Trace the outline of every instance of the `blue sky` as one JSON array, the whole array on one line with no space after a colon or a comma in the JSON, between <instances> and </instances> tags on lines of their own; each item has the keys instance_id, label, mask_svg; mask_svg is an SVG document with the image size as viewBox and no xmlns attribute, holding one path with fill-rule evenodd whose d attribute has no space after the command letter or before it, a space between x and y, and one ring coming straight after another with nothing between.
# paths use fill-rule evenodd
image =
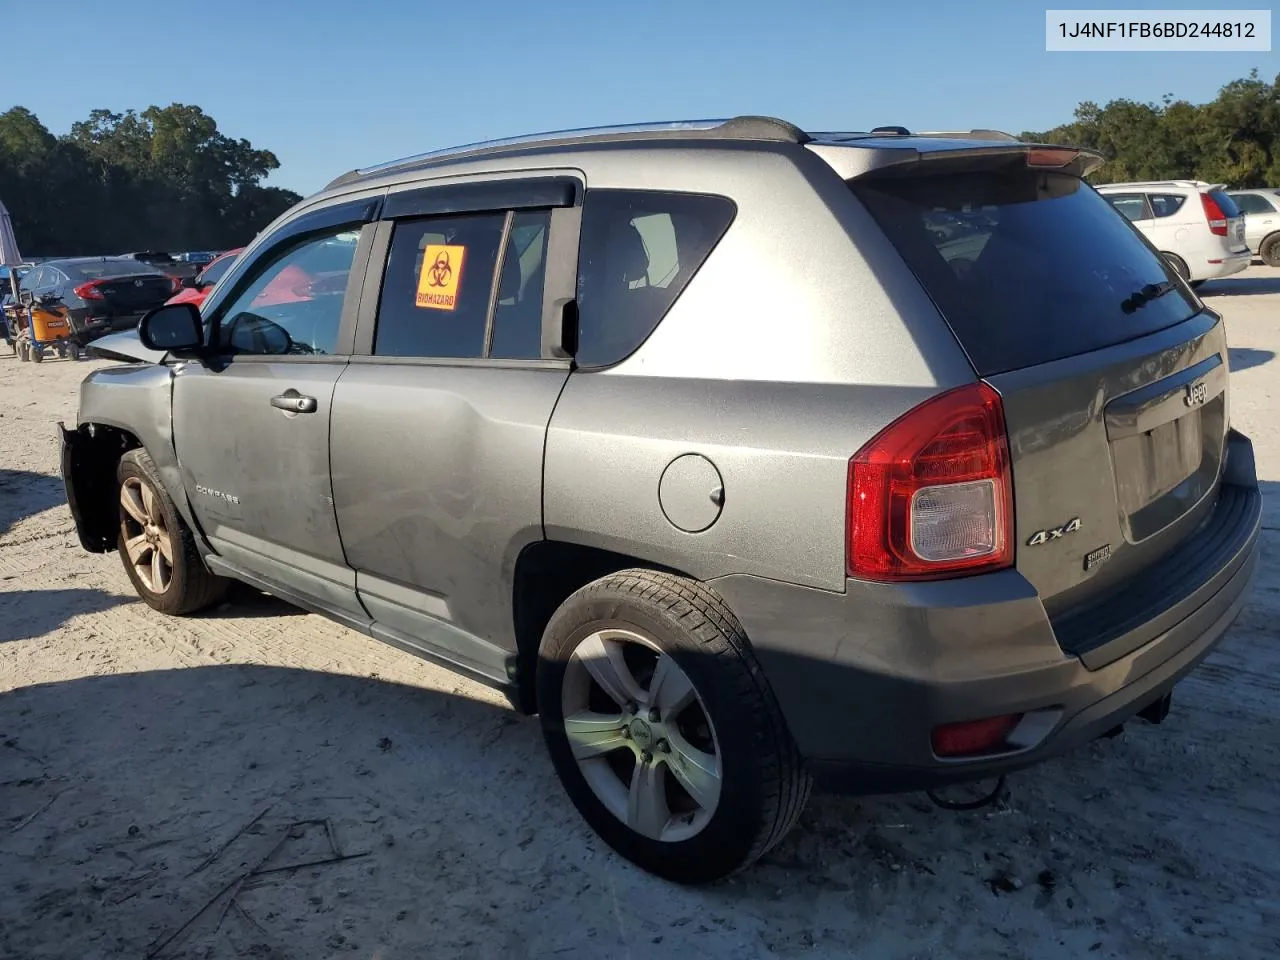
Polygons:
<instances>
[{"instance_id":1,"label":"blue sky","mask_svg":"<svg viewBox=\"0 0 1280 960\"><path fill-rule=\"evenodd\" d=\"M1079 100L1157 99L1166 92L1197 102L1211 99L1222 84L1257 67L1269 81L1280 71L1280 54L1271 53L1047 53L1044 49L1044 9L1073 6L1015 0L873 3L800 0L356 0L213 0L199 6L158 0L60 0L54 7L36 3L6 4L2 35L24 37L42 52L9 60L0 73L0 110L23 104L59 134L95 107L123 110L176 101L201 105L225 133L275 151L282 165L269 181L307 194L346 169L472 140L584 125L757 114L778 115L811 129L864 129L881 123L930 128L1045 129L1068 119ZM1197 0L1195 9L1264 7L1260 2ZM1156 8L1170 4L1095 2L1081 7Z\"/></svg>"}]
</instances>

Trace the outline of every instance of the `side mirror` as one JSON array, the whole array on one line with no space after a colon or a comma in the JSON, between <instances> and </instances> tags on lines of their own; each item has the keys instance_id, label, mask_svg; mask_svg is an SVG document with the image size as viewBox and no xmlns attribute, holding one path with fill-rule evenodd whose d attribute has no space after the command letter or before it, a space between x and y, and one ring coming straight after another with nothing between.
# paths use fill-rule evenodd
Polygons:
<instances>
[{"instance_id":1,"label":"side mirror","mask_svg":"<svg viewBox=\"0 0 1280 960\"><path fill-rule=\"evenodd\" d=\"M160 351L185 351L200 350L204 341L204 328L198 308L189 302L159 306L144 315L138 325L138 336L143 345L149 349Z\"/></svg>"}]
</instances>

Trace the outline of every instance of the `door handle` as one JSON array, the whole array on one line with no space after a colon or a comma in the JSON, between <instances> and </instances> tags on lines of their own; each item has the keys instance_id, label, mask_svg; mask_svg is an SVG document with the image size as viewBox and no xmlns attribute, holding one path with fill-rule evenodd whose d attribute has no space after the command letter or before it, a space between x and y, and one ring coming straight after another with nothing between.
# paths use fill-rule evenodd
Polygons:
<instances>
[{"instance_id":1,"label":"door handle","mask_svg":"<svg viewBox=\"0 0 1280 960\"><path fill-rule=\"evenodd\" d=\"M314 397L304 396L292 390L284 394L272 397L270 402L273 407L291 413L314 413L318 406L317 401Z\"/></svg>"}]
</instances>

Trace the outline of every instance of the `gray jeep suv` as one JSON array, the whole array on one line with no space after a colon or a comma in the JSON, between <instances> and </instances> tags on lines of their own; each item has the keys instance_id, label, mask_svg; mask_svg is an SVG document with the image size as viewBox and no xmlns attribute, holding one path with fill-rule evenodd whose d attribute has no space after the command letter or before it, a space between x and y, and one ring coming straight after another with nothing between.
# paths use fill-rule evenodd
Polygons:
<instances>
[{"instance_id":1,"label":"gray jeep suv","mask_svg":"<svg viewBox=\"0 0 1280 960\"><path fill-rule=\"evenodd\" d=\"M89 551L118 550L141 598L163 613L189 615L214 602L234 578L503 689L521 710L539 714L553 764L583 818L623 856L665 877L691 883L719 878L764 854L795 823L812 785L860 793L918 789L1002 775L1105 733L1136 714L1161 720L1173 685L1211 650L1241 608L1256 565L1261 500L1248 439L1230 428L1224 324L1082 177L1102 161L1086 151L1023 144L1003 134L809 133L768 117L560 133L466 147L347 173L266 228L216 286L203 309L167 305L144 318L133 346L116 339L115 355L149 360L95 370L83 383L77 425L63 429L63 475L82 544Z\"/></svg>"}]
</instances>

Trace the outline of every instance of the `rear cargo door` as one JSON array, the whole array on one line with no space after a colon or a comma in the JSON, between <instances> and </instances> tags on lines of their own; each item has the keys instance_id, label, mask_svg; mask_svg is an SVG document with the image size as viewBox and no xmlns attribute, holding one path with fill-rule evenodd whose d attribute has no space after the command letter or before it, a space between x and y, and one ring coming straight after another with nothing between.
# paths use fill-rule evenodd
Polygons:
<instances>
[{"instance_id":1,"label":"rear cargo door","mask_svg":"<svg viewBox=\"0 0 1280 960\"><path fill-rule=\"evenodd\" d=\"M1055 624L1132 582L1191 533L1212 509L1222 462L1227 420L1227 352L1222 326L1131 225L1090 187L1071 175L1030 167L1024 154L982 162L919 164L916 172L856 180L852 187L929 292L975 368L1003 397L1012 458L1018 570L1035 586ZM946 232L929 228L944 217L951 226ZM1065 648L1076 641L1059 634Z\"/></svg>"}]
</instances>

